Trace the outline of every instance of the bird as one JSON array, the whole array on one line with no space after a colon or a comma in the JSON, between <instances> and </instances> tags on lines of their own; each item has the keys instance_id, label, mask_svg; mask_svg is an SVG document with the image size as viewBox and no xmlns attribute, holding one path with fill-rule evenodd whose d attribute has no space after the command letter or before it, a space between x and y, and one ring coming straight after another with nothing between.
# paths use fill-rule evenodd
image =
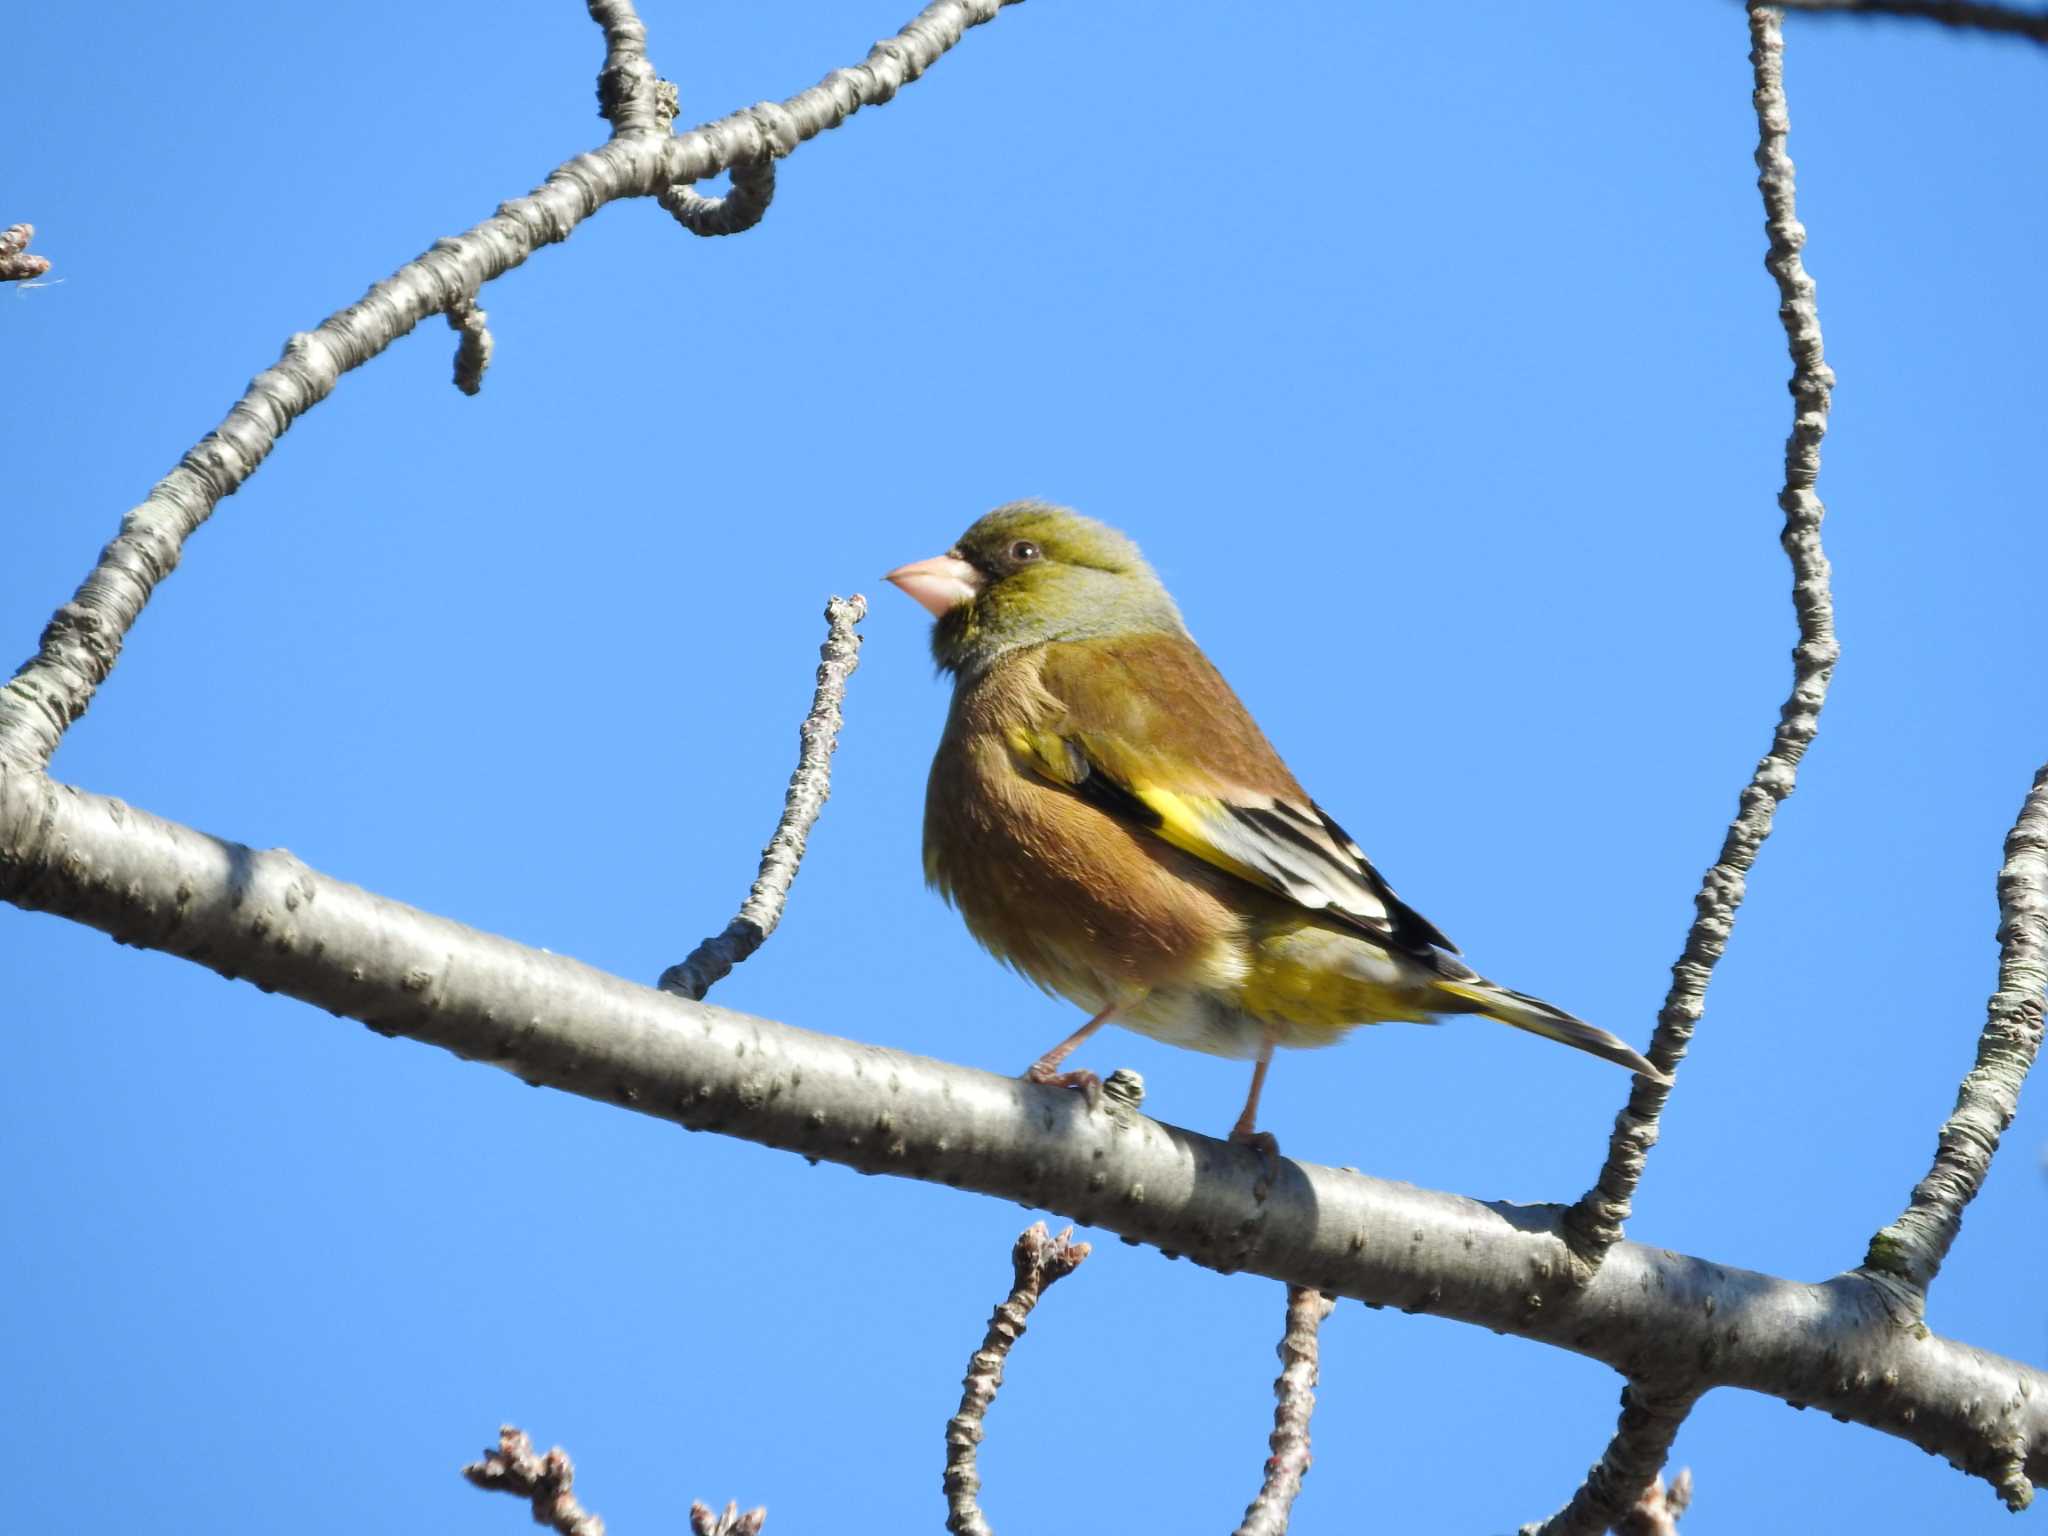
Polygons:
<instances>
[{"instance_id":1,"label":"bird","mask_svg":"<svg viewBox=\"0 0 2048 1536\"><path fill-rule=\"evenodd\" d=\"M1254 1062L1249 1090L1230 1139L1278 1150L1256 1121L1274 1050L1331 1045L1357 1026L1471 1013L1572 1046L1662 1083L1670 1078L1622 1040L1552 1004L1481 977L1440 929L1401 900L1347 832L1307 794L1189 631L1173 599L1132 540L1105 524L1044 501L1018 501L980 516L945 554L897 567L883 577L932 614L931 654L954 691L928 779L923 834L924 875L983 947L1043 989L1085 1009L1088 1020L1026 1069L1027 1081L1096 1090L1100 1079L1062 1064L1108 1022L1175 1045Z\"/></svg>"}]
</instances>

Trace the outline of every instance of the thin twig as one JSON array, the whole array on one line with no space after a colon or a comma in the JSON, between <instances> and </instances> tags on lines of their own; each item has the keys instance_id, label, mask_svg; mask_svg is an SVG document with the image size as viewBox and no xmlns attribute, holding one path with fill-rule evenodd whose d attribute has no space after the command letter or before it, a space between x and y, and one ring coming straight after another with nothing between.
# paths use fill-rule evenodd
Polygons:
<instances>
[{"instance_id":1,"label":"thin twig","mask_svg":"<svg viewBox=\"0 0 2048 1536\"><path fill-rule=\"evenodd\" d=\"M478 299L485 284L563 239L607 203L705 179L736 166L788 154L799 144L842 124L863 107L887 102L963 38L1015 0L932 0L894 36L874 44L863 60L770 107L750 107L684 133L624 131L556 168L535 192L503 203L492 217L432 248L308 332L291 337L279 362L258 375L224 420L133 508L86 578L45 627L37 653L0 690L0 765L40 771L111 670L129 631L157 586L176 567L185 541L268 457L287 428L352 372L428 317ZM592 11L607 23L607 69L636 82L632 9L621 0L592 0ZM629 124L642 122L638 84L617 100ZM658 122L669 99L649 73L647 109Z\"/></svg>"},{"instance_id":2,"label":"thin twig","mask_svg":"<svg viewBox=\"0 0 2048 1536\"><path fill-rule=\"evenodd\" d=\"M805 850L808 836L830 794L830 763L842 722L842 706L848 680L858 664L860 638L855 629L867 613L865 598L858 593L850 599L830 598L825 610L829 633L822 646L812 707L800 727L800 758L789 782L781 818L761 857L758 874L738 913L722 932L701 942L684 961L665 970L658 982L661 989L695 1001L763 944L779 922Z\"/></svg>"},{"instance_id":3,"label":"thin twig","mask_svg":"<svg viewBox=\"0 0 2048 1536\"><path fill-rule=\"evenodd\" d=\"M1691 1471L1687 1468L1681 1470L1667 1487L1661 1476L1655 1477L1637 1504L1613 1526L1614 1536L1676 1536L1678 1523L1692 1502L1693 1486Z\"/></svg>"},{"instance_id":4,"label":"thin twig","mask_svg":"<svg viewBox=\"0 0 2048 1536\"><path fill-rule=\"evenodd\" d=\"M604 33L608 54L599 74L597 89L600 114L612 124L615 135L662 132L667 124L661 115L656 73L647 56L647 34L631 0L587 0L588 12Z\"/></svg>"},{"instance_id":5,"label":"thin twig","mask_svg":"<svg viewBox=\"0 0 2048 1536\"><path fill-rule=\"evenodd\" d=\"M742 233L759 223L773 199L776 185L775 159L767 155L758 159L735 164L730 171L730 192L720 197L706 197L697 193L692 185L678 182L659 193L656 200L685 228L698 236L713 237Z\"/></svg>"},{"instance_id":6,"label":"thin twig","mask_svg":"<svg viewBox=\"0 0 2048 1536\"><path fill-rule=\"evenodd\" d=\"M536 1524L550 1527L561 1536L606 1536L603 1518L583 1508L573 1495L574 1467L567 1453L557 1446L542 1456L537 1453L528 1434L513 1425L502 1426L499 1445L478 1462L464 1466L461 1473L476 1487L529 1499ZM729 1502L721 1514L700 1502L692 1502L690 1516L692 1536L760 1536L767 1513L764 1506L740 1514L736 1502Z\"/></svg>"},{"instance_id":7,"label":"thin twig","mask_svg":"<svg viewBox=\"0 0 2048 1536\"><path fill-rule=\"evenodd\" d=\"M983 1420L1002 1384L1005 1360L1014 1344L1026 1331L1026 1320L1045 1290L1078 1267L1091 1251L1089 1243L1073 1243L1071 1226L1054 1239L1042 1221L1022 1232L1012 1250L1014 1285L1009 1295L996 1307L981 1345L969 1360L959 1409L946 1428L947 1455L943 1484L948 1504L947 1531L956 1536L993 1536L976 1498L981 1485L977 1465L977 1449L984 1436Z\"/></svg>"},{"instance_id":8,"label":"thin twig","mask_svg":"<svg viewBox=\"0 0 2048 1536\"><path fill-rule=\"evenodd\" d=\"M1320 1292L1292 1285L1287 1288L1286 1325L1277 1352L1284 1366L1274 1385L1276 1403L1263 1484L1233 1536L1286 1536L1293 1506L1311 1462L1309 1425L1314 1408L1319 1366L1319 1327L1335 1306L1335 1299Z\"/></svg>"},{"instance_id":9,"label":"thin twig","mask_svg":"<svg viewBox=\"0 0 2048 1536\"><path fill-rule=\"evenodd\" d=\"M2048 43L2048 12L1987 3L1961 3L1957 0L1779 0L1781 9L1812 13L1827 13L1921 19L1957 29L1978 30L2025 37L2037 42Z\"/></svg>"},{"instance_id":10,"label":"thin twig","mask_svg":"<svg viewBox=\"0 0 2048 1536\"><path fill-rule=\"evenodd\" d=\"M31 280L43 276L51 269L51 262L43 256L28 254L26 249L33 238L34 230L30 223L16 223L0 231L0 282Z\"/></svg>"},{"instance_id":11,"label":"thin twig","mask_svg":"<svg viewBox=\"0 0 2048 1536\"><path fill-rule=\"evenodd\" d=\"M694 1501L690 1508L691 1536L759 1536L764 1526L767 1512L764 1506L741 1513L735 1501L729 1501L724 1511L715 1513L708 1505Z\"/></svg>"},{"instance_id":12,"label":"thin twig","mask_svg":"<svg viewBox=\"0 0 2048 1536\"><path fill-rule=\"evenodd\" d=\"M567 1453L558 1446L538 1456L528 1435L513 1425L501 1427L499 1446L482 1460L462 1467L462 1475L479 1488L511 1494L530 1500L534 1523L552 1528L560 1536L604 1536L606 1526L600 1517L584 1509L572 1494L574 1468Z\"/></svg>"},{"instance_id":13,"label":"thin twig","mask_svg":"<svg viewBox=\"0 0 2048 1536\"><path fill-rule=\"evenodd\" d=\"M1622 1390L1620 1424L1605 1450L1565 1506L1543 1522L1522 1526L1520 1536L1599 1536L1608 1530L1641 1532L1641 1536L1664 1536L1656 1525L1642 1523L1677 1500L1667 1519L1673 1524L1691 1493L1690 1472L1682 1473L1667 1492L1660 1476L1678 1431L1699 1396L1695 1389L1660 1390L1632 1381Z\"/></svg>"},{"instance_id":14,"label":"thin twig","mask_svg":"<svg viewBox=\"0 0 2048 1536\"><path fill-rule=\"evenodd\" d=\"M1929 1172L1916 1186L1904 1213L1872 1238L1863 1269L1892 1283L1905 1298L1908 1318L1916 1321L1924 1308L1926 1293L1958 1233L1965 1207L1976 1195L2017 1108L2020 1089L2043 1043L2043 989L2048 986L2048 765L2037 773L2004 845L2004 861L1997 879L2000 955L1998 989L1991 995L1973 1066L1962 1081L1954 1110L1938 1132L1938 1148Z\"/></svg>"},{"instance_id":15,"label":"thin twig","mask_svg":"<svg viewBox=\"0 0 2048 1536\"><path fill-rule=\"evenodd\" d=\"M472 301L463 301L450 307L447 312L448 323L458 334L459 338L452 379L458 390L473 397L480 392L484 375L489 365L494 346L486 312Z\"/></svg>"},{"instance_id":16,"label":"thin twig","mask_svg":"<svg viewBox=\"0 0 2048 1536\"><path fill-rule=\"evenodd\" d=\"M1772 827L1775 806L1794 790L1799 763L1817 731L1818 719L1839 653L1834 631L1829 567L1821 542L1822 503L1814 493L1834 377L1823 356L1814 285L1799 259L1806 234L1795 213L1793 164L1786 151L1789 121L1783 84L1781 19L1776 9L1752 3L1748 12L1759 144L1755 153L1770 245L1765 264L1778 283L1781 318L1793 364L1794 423L1785 448L1781 543L1792 563L1799 642L1792 652L1794 679L1770 748L1739 797L1739 810L1695 899L1696 912L1647 1053L1655 1065L1674 1076L1701 1016L1711 972L1724 951L1745 891L1745 879ZM1597 1181L1569 1211L1565 1226L1581 1261L1593 1265L1621 1235L1671 1087L1639 1075L1611 1134L1608 1155Z\"/></svg>"}]
</instances>

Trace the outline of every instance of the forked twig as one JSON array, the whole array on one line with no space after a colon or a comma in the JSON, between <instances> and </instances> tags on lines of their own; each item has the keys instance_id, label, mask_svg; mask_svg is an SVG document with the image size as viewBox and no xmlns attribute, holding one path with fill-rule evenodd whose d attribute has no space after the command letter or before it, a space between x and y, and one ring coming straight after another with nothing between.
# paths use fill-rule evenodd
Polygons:
<instances>
[{"instance_id":1,"label":"forked twig","mask_svg":"<svg viewBox=\"0 0 2048 1536\"><path fill-rule=\"evenodd\" d=\"M1678 1522L1689 1507L1693 1493L1692 1475L1689 1468L1681 1470L1667 1487L1661 1476L1654 1478L1637 1503L1613 1528L1614 1536L1676 1536Z\"/></svg>"},{"instance_id":2,"label":"forked twig","mask_svg":"<svg viewBox=\"0 0 2048 1536\"><path fill-rule=\"evenodd\" d=\"M690 1509L691 1536L759 1536L764 1527L767 1512L765 1506L740 1513L735 1501L729 1501L721 1513L700 1502L693 1502Z\"/></svg>"},{"instance_id":3,"label":"forked twig","mask_svg":"<svg viewBox=\"0 0 2048 1536\"><path fill-rule=\"evenodd\" d=\"M51 269L51 262L43 256L28 254L26 249L33 237L34 231L32 224L22 222L0 230L0 282L29 280L42 276Z\"/></svg>"},{"instance_id":4,"label":"forked twig","mask_svg":"<svg viewBox=\"0 0 2048 1536\"><path fill-rule=\"evenodd\" d=\"M948 1504L947 1531L956 1536L993 1536L977 1501L980 1485L977 1457L985 1416L1002 1384L1004 1365L1011 1348L1026 1330L1026 1320L1045 1290L1078 1267L1091 1251L1089 1243L1073 1243L1071 1226L1054 1239L1042 1221L1022 1232L1013 1248L1014 1285L1009 1295L995 1309L983 1341L968 1363L960 1406L946 1428L947 1455L943 1485Z\"/></svg>"},{"instance_id":5,"label":"forked twig","mask_svg":"<svg viewBox=\"0 0 2048 1536\"><path fill-rule=\"evenodd\" d=\"M526 1432L508 1424L501 1428L499 1446L480 1461L462 1467L463 1476L479 1488L507 1493L530 1500L534 1523L552 1528L560 1536L604 1536L606 1526L600 1517L584 1509L573 1495L574 1468L567 1453L558 1446L539 1456Z\"/></svg>"},{"instance_id":6,"label":"forked twig","mask_svg":"<svg viewBox=\"0 0 2048 1536\"><path fill-rule=\"evenodd\" d=\"M599 86L600 103L615 129L607 142L556 167L533 193L501 203L496 213L460 235L442 240L313 329L290 338L278 363L258 374L224 420L132 509L70 601L60 606L43 632L37 654L0 688L0 767L41 772L117 661L126 636L159 583L177 566L185 540L266 460L290 424L330 393L344 375L376 356L428 316L479 303L483 286L571 232L603 206L783 155L866 107L888 101L976 27L1015 0L932 0L895 35L878 41L861 61L780 102L750 107L680 134L664 131L676 101L645 57L644 36L631 0L586 0L605 33L607 55Z\"/></svg>"},{"instance_id":7,"label":"forked twig","mask_svg":"<svg viewBox=\"0 0 2048 1536\"><path fill-rule=\"evenodd\" d=\"M606 1536L603 1518L583 1508L573 1495L574 1468L566 1451L556 1446L543 1456L537 1453L528 1434L512 1425L502 1426L498 1447L462 1469L464 1477L477 1487L525 1498L531 1503L534 1523L552 1528L560 1536ZM699 1501L689 1508L692 1536L760 1536L766 1517L765 1506L741 1513L735 1502L729 1502L721 1514Z\"/></svg>"},{"instance_id":8,"label":"forked twig","mask_svg":"<svg viewBox=\"0 0 2048 1536\"><path fill-rule=\"evenodd\" d=\"M761 857L758 874L745 901L726 929L700 943L684 961L665 970L657 983L661 989L699 1002L714 984L761 946L779 922L804 853L808 836L830 794L830 762L842 723L842 708L847 682L858 664L860 640L855 628L866 615L866 599L857 593L852 599L830 598L825 610L829 633L823 644L812 705L800 728L800 758L789 782L781 818Z\"/></svg>"}]
</instances>

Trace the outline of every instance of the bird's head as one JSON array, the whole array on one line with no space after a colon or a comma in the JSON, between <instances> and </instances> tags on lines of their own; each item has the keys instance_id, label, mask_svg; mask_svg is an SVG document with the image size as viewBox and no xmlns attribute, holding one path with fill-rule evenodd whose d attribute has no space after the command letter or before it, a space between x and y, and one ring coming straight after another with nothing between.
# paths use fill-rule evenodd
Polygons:
<instances>
[{"instance_id":1,"label":"bird's head","mask_svg":"<svg viewBox=\"0 0 2048 1536\"><path fill-rule=\"evenodd\" d=\"M1042 502L1028 501L1000 507L977 520L946 554L900 567L884 576L934 615L932 650L941 669L958 674L976 674L1007 652L1051 642L1137 633L1186 633L1173 601L1130 539L1102 523Z\"/></svg>"}]
</instances>

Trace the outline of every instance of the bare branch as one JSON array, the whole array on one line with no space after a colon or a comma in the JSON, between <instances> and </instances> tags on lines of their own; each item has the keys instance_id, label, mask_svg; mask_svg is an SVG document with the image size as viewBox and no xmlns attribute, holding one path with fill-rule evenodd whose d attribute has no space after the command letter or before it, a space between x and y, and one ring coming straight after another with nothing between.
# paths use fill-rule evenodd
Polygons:
<instances>
[{"instance_id":1,"label":"bare branch","mask_svg":"<svg viewBox=\"0 0 2048 1536\"><path fill-rule=\"evenodd\" d=\"M450 306L447 312L448 324L460 335L452 380L460 391L473 397L478 394L493 351L493 340L487 327L488 317L485 311L469 300Z\"/></svg>"},{"instance_id":2,"label":"bare branch","mask_svg":"<svg viewBox=\"0 0 2048 1536\"><path fill-rule=\"evenodd\" d=\"M524 262L542 246L566 239L582 221L610 202L701 181L732 167L790 153L798 144L843 123L863 106L885 103L958 41L968 27L987 21L1012 0L934 0L894 37L875 44L863 61L770 108L754 106L677 136L631 130L557 168L541 187L455 238L443 240L313 330L290 338L280 362L258 375L224 420L122 520L120 530L74 595L50 620L35 656L0 691L0 763L40 770L114 665L125 637L158 583L176 567L185 541L261 464L293 421L330 393L343 375L382 352L426 317L477 302L483 285ZM607 25L608 60L636 82L637 21L625 0L592 0L592 12ZM642 121L636 83L617 101L629 124ZM657 117L662 94L649 73L646 100Z\"/></svg>"},{"instance_id":3,"label":"bare branch","mask_svg":"<svg viewBox=\"0 0 2048 1536\"><path fill-rule=\"evenodd\" d=\"M1319 1328L1335 1306L1335 1298L1292 1284L1288 1288L1284 1336L1276 1350L1284 1366L1274 1385L1276 1407L1263 1484L1233 1536L1286 1536L1294 1503L1311 1462L1309 1425L1314 1408L1319 1366Z\"/></svg>"},{"instance_id":4,"label":"bare branch","mask_svg":"<svg viewBox=\"0 0 2048 1536\"><path fill-rule=\"evenodd\" d=\"M1803 12L1920 19L1958 29L1979 30L2025 37L2037 42L2048 43L2048 12L1986 3L1959 3L1955 0L1779 0L1779 9Z\"/></svg>"},{"instance_id":5,"label":"bare branch","mask_svg":"<svg viewBox=\"0 0 2048 1536\"><path fill-rule=\"evenodd\" d=\"M631 0L588 0L588 11L604 32L608 57L599 74L597 91L601 115L612 124L614 136L664 132L668 121L661 115L656 73L646 55L646 31Z\"/></svg>"},{"instance_id":6,"label":"bare branch","mask_svg":"<svg viewBox=\"0 0 2048 1536\"><path fill-rule=\"evenodd\" d=\"M1674 1075L1701 1017L1708 983L1725 948L1746 889L1745 879L1772 828L1775 806L1793 791L1801 759L1813 739L1839 652L1834 632L1829 566L1821 543L1822 504L1814 492L1835 377L1823 357L1814 286L1799 258L1806 234L1795 213L1793 164L1786 151L1789 121L1782 81L1782 39L1778 12L1752 3L1749 13L1759 144L1755 154L1770 246L1764 263L1778 283L1782 321L1793 363L1794 424L1785 446L1782 544L1792 564L1799 641L1792 654L1794 679L1770 748L1740 795L1738 812L1695 900L1696 912L1647 1053L1653 1064ZM1572 1208L1567 1227L1577 1254L1593 1264L1621 1235L1671 1088L1639 1075L1611 1134L1608 1155L1597 1181Z\"/></svg>"},{"instance_id":7,"label":"bare branch","mask_svg":"<svg viewBox=\"0 0 2048 1536\"><path fill-rule=\"evenodd\" d=\"M1667 1487L1661 1476L1655 1477L1636 1504L1613 1528L1615 1536L1676 1536L1678 1523L1690 1504L1693 1492L1691 1469L1682 1469Z\"/></svg>"},{"instance_id":8,"label":"bare branch","mask_svg":"<svg viewBox=\"0 0 2048 1536\"><path fill-rule=\"evenodd\" d=\"M693 234L709 237L741 233L759 223L773 198L775 187L775 161L770 157L738 163L731 170L731 189L726 196L708 198L698 194L690 184L677 183L658 193L657 201Z\"/></svg>"},{"instance_id":9,"label":"bare branch","mask_svg":"<svg viewBox=\"0 0 2048 1536\"><path fill-rule=\"evenodd\" d=\"M1565 1507L1541 1523L1522 1526L1521 1536L1600 1536L1603 1532L1634 1530L1645 1536L1658 1536L1658 1527L1651 1521L1664 1511L1673 1525L1690 1494L1690 1474L1683 1474L1667 1495L1660 1476L1677 1432L1699 1396L1695 1390L1661 1391L1633 1381L1623 1388L1619 1427L1603 1453ZM1672 1499L1678 1500L1676 1509L1668 1508Z\"/></svg>"},{"instance_id":10,"label":"bare branch","mask_svg":"<svg viewBox=\"0 0 2048 1536\"><path fill-rule=\"evenodd\" d=\"M561 1536L606 1536L602 1518L583 1509L572 1493L574 1469L567 1452L555 1446L544 1457L537 1454L529 1437L513 1425L502 1426L498 1448L461 1470L465 1478L479 1488L511 1494L530 1500L534 1523L552 1528Z\"/></svg>"},{"instance_id":11,"label":"bare branch","mask_svg":"<svg viewBox=\"0 0 2048 1536\"><path fill-rule=\"evenodd\" d=\"M691 1536L759 1536L764 1527L767 1512L765 1507L757 1507L744 1513L740 1512L735 1501L729 1501L722 1513L715 1513L702 1502L693 1502L690 1512Z\"/></svg>"},{"instance_id":12,"label":"bare branch","mask_svg":"<svg viewBox=\"0 0 2048 1536\"><path fill-rule=\"evenodd\" d=\"M2048 1373L1932 1334L1898 1328L1882 1290L1861 1273L1806 1285L1621 1241L1585 1276L1565 1240L1561 1207L1483 1203L1281 1158L1270 1181L1261 1153L1152 1121L1106 1091L1094 1107L1077 1095L690 1002L389 900L317 872L283 850L253 851L35 774L0 767L0 900L69 917L133 945L181 955L227 975L591 1099L868 1171L922 1179L1036 1206L1202 1263L1483 1326L1597 1358L1634 1380L1759 1391L1879 1428L2005 1487L2020 1453L2027 1479L2048 1480Z\"/></svg>"},{"instance_id":13,"label":"bare branch","mask_svg":"<svg viewBox=\"0 0 2048 1536\"><path fill-rule=\"evenodd\" d=\"M858 662L860 639L855 628L866 615L866 599L858 593L850 599L830 598L824 611L829 631L821 650L812 707L800 727L800 758L790 780L780 821L762 855L757 877L738 913L722 932L703 941L684 961L666 970L659 979L660 989L695 1001L757 949L777 926L805 850L808 836L830 794L830 759L836 747L846 685Z\"/></svg>"},{"instance_id":14,"label":"bare branch","mask_svg":"<svg viewBox=\"0 0 2048 1536\"><path fill-rule=\"evenodd\" d=\"M33 225L24 222L15 224L0 231L0 282L23 281L43 276L52 268L48 258L25 253L33 237Z\"/></svg>"},{"instance_id":15,"label":"bare branch","mask_svg":"<svg viewBox=\"0 0 2048 1536\"><path fill-rule=\"evenodd\" d=\"M1916 1321L1924 1309L1926 1293L1959 1231L1965 1206L1977 1195L2003 1136L2016 1114L2021 1087L2040 1050L2043 1033L2043 995L2048 986L2048 765L2037 773L2004 847L2004 862L1998 877L2000 963L1998 988L1991 996L1973 1067L1962 1081L1955 1108L1938 1133L1938 1148L1929 1172L1913 1190L1906 1212L1871 1239L1864 1269L1895 1284L1904 1299L1906 1316Z\"/></svg>"},{"instance_id":16,"label":"bare branch","mask_svg":"<svg viewBox=\"0 0 2048 1536\"><path fill-rule=\"evenodd\" d=\"M959 1409L946 1428L947 1455L943 1486L948 1500L947 1530L955 1536L993 1536L976 1499L981 1485L977 1467L977 1449L984 1437L983 1420L1002 1384L1004 1365L1012 1346L1025 1333L1027 1319L1046 1289L1079 1266L1091 1251L1089 1243L1073 1243L1071 1226L1054 1239L1042 1221L1023 1231L1013 1248L1014 1288L995 1309L980 1348L970 1357Z\"/></svg>"}]
</instances>

